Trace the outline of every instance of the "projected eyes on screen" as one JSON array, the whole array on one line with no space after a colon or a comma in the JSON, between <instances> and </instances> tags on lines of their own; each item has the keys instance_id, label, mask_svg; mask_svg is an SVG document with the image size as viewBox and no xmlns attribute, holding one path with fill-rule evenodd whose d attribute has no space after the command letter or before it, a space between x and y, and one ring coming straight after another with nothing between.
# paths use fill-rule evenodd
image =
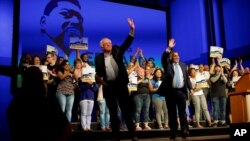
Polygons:
<instances>
[{"instance_id":1,"label":"projected eyes on screen","mask_svg":"<svg viewBox=\"0 0 250 141\"><path fill-rule=\"evenodd\" d=\"M69 43L70 37L82 37L83 35L83 18L81 14L81 7L78 1L76 0L67 1L63 0L51 0L46 6L44 10L44 14L41 18L41 32L45 34L54 42L57 47L58 45L58 49L63 51L66 55L70 54L72 50L69 47Z\"/></svg>"}]
</instances>

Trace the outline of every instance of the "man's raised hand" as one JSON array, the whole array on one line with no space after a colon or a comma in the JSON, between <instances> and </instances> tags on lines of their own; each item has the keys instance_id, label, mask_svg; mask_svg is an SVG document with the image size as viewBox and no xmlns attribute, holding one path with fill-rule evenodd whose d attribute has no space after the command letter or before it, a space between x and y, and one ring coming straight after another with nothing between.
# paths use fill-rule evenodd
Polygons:
<instances>
[{"instance_id":1,"label":"man's raised hand","mask_svg":"<svg viewBox=\"0 0 250 141\"><path fill-rule=\"evenodd\" d=\"M169 39L169 44L168 46L171 50L175 45L176 43L174 38L170 38L172 39Z\"/></svg>"},{"instance_id":2,"label":"man's raised hand","mask_svg":"<svg viewBox=\"0 0 250 141\"><path fill-rule=\"evenodd\" d=\"M129 25L131 30L135 30L135 25L132 19L130 18L128 18L128 23Z\"/></svg>"}]
</instances>

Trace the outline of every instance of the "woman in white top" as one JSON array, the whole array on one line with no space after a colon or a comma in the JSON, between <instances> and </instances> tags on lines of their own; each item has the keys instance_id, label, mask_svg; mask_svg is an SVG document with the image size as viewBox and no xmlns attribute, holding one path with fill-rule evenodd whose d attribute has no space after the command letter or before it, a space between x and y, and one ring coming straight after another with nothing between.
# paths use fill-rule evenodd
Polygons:
<instances>
[{"instance_id":1,"label":"woman in white top","mask_svg":"<svg viewBox=\"0 0 250 141\"><path fill-rule=\"evenodd\" d=\"M196 75L196 70L193 68L192 68L189 70L190 80L192 84L192 88L193 86L194 92L192 93L190 93L191 99L193 103L195 110L195 118L197 123L197 127L200 128L204 127L202 125L201 127L199 120L200 122L200 115L201 109L199 108L202 108L202 112L203 112L205 116L207 121L208 121L209 126L213 126L211 120L210 114L209 114L207 106L207 102L204 94L202 89L198 87L200 86L196 84L201 80L201 77L198 75Z\"/></svg>"}]
</instances>

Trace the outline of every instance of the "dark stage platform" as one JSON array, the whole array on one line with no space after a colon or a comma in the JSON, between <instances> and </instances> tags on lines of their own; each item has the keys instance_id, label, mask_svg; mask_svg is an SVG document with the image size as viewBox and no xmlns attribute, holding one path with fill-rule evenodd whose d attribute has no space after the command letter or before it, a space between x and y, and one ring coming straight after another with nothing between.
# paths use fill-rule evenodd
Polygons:
<instances>
[{"instance_id":1,"label":"dark stage platform","mask_svg":"<svg viewBox=\"0 0 250 141\"><path fill-rule=\"evenodd\" d=\"M229 125L228 126L218 127L212 127L196 128L190 127L190 136L185 140L229 140L230 135L229 137L230 130ZM73 121L72 126L74 130L72 140L77 141L105 141L110 139L111 133L110 131L101 131L99 128L99 124L95 122L93 122L91 126L92 130L93 131L82 131L81 126L79 122L74 122ZM169 139L170 131L169 129L155 129L153 123L150 123L152 130L145 130L137 131L138 138L142 141L151 141L165 140ZM122 140L129 140L129 135L128 131L121 131L120 136ZM181 137L177 137L177 140L182 139ZM204 125L207 123L203 122L202 124ZM180 130L179 133L180 135Z\"/></svg>"}]
</instances>

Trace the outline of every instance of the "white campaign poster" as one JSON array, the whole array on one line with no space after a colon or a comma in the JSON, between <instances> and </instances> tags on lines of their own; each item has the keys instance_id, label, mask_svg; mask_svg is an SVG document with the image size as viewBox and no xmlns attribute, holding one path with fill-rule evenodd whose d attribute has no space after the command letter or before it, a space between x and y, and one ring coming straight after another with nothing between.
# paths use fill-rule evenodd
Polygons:
<instances>
[{"instance_id":1,"label":"white campaign poster","mask_svg":"<svg viewBox=\"0 0 250 141\"><path fill-rule=\"evenodd\" d=\"M231 63L230 59L226 58L222 58L220 61L221 66L226 66L230 68Z\"/></svg>"},{"instance_id":2,"label":"white campaign poster","mask_svg":"<svg viewBox=\"0 0 250 141\"><path fill-rule=\"evenodd\" d=\"M138 80L136 72L134 70L129 76L129 80L128 87L129 91L137 91L137 78Z\"/></svg>"},{"instance_id":3,"label":"white campaign poster","mask_svg":"<svg viewBox=\"0 0 250 141\"><path fill-rule=\"evenodd\" d=\"M222 58L223 54L223 48L221 47L214 46L210 46L210 57L215 58Z\"/></svg>"},{"instance_id":4,"label":"white campaign poster","mask_svg":"<svg viewBox=\"0 0 250 141\"><path fill-rule=\"evenodd\" d=\"M195 65L193 64L189 67L196 69L194 70L199 70L199 65Z\"/></svg>"},{"instance_id":5,"label":"white campaign poster","mask_svg":"<svg viewBox=\"0 0 250 141\"><path fill-rule=\"evenodd\" d=\"M41 70L43 74L43 80L48 80L48 74L49 76L48 71L48 70L46 65L40 65L39 67Z\"/></svg>"},{"instance_id":6,"label":"white campaign poster","mask_svg":"<svg viewBox=\"0 0 250 141\"><path fill-rule=\"evenodd\" d=\"M96 73L94 68L90 67L85 67L87 68L83 68L82 75L82 80L81 78L82 82L86 82L91 81L95 82L95 75Z\"/></svg>"},{"instance_id":7,"label":"white campaign poster","mask_svg":"<svg viewBox=\"0 0 250 141\"><path fill-rule=\"evenodd\" d=\"M197 89L206 88L208 87L208 84L206 80L202 80L200 81L196 81L196 87Z\"/></svg>"},{"instance_id":8,"label":"white campaign poster","mask_svg":"<svg viewBox=\"0 0 250 141\"><path fill-rule=\"evenodd\" d=\"M48 72L47 65L30 65L27 67L31 67L34 66L39 68L43 74L43 80L48 80L48 74L49 76Z\"/></svg>"},{"instance_id":9,"label":"white campaign poster","mask_svg":"<svg viewBox=\"0 0 250 141\"><path fill-rule=\"evenodd\" d=\"M51 52L57 55L58 57L58 50L54 47L50 45L47 45L47 49L46 52Z\"/></svg>"},{"instance_id":10,"label":"white campaign poster","mask_svg":"<svg viewBox=\"0 0 250 141\"><path fill-rule=\"evenodd\" d=\"M72 49L87 50L88 50L88 38L84 37L81 38L77 37L70 37L70 48Z\"/></svg>"}]
</instances>

